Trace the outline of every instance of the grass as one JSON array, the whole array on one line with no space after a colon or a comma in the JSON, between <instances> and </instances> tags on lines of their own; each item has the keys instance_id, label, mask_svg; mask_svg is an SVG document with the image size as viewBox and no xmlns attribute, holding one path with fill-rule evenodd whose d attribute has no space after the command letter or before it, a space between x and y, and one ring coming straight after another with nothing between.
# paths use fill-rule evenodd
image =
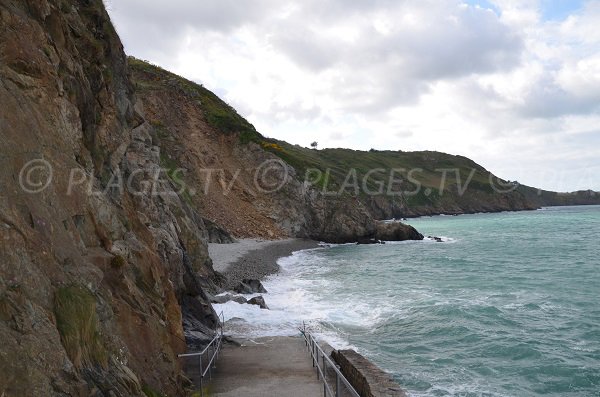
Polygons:
<instances>
[{"instance_id":1,"label":"grass","mask_svg":"<svg viewBox=\"0 0 600 397\"><path fill-rule=\"evenodd\" d=\"M77 368L87 366L100 365L106 367L108 358L108 354L103 345L98 327L95 298L89 290L78 286L62 287L56 291L54 299L54 312L56 319L57 327L63 345L70 359Z\"/></svg>"},{"instance_id":2,"label":"grass","mask_svg":"<svg viewBox=\"0 0 600 397\"><path fill-rule=\"evenodd\" d=\"M331 149L315 150L294 145L281 141L266 139L261 146L278 156L297 170L299 178L303 179L308 175L313 186L330 191L334 191L342 187L347 179L352 183L353 177L348 174L354 169L360 188L360 195L366 194L363 188L363 180L367 190L376 191L383 185L386 193L390 184L391 172L395 169L393 178L402 180L393 184L393 190L406 192L419 191L416 194L403 194L409 206L418 206L431 205L441 200L443 195L456 195L458 190L469 181L468 192L494 193L489 182L489 173L479 165L464 157L435 152L361 151L346 149ZM446 171L446 181L443 180L444 168L452 171ZM353 193L353 189L348 189L348 193ZM442 184L444 189L440 192Z\"/></svg>"}]
</instances>

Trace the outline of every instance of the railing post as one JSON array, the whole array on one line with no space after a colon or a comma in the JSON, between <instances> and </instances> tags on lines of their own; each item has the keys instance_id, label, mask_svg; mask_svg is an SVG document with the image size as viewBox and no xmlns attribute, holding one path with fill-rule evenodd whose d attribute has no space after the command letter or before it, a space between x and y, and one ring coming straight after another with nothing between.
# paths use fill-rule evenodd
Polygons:
<instances>
[{"instance_id":1,"label":"railing post","mask_svg":"<svg viewBox=\"0 0 600 397\"><path fill-rule=\"evenodd\" d=\"M338 374L336 370L336 397L340 397L340 392L341 382Z\"/></svg>"},{"instance_id":2,"label":"railing post","mask_svg":"<svg viewBox=\"0 0 600 397\"><path fill-rule=\"evenodd\" d=\"M211 347L213 345L209 345L209 347L207 351L208 355L208 369L209 379L212 379L211 369L212 365L211 358L211 353L210 355Z\"/></svg>"},{"instance_id":3,"label":"railing post","mask_svg":"<svg viewBox=\"0 0 600 397\"><path fill-rule=\"evenodd\" d=\"M315 351L315 356L317 371L317 378L319 381L320 377L319 364L318 358L319 360L318 353L317 345L316 340L315 342L313 338L313 342L315 347L314 353Z\"/></svg>"},{"instance_id":4,"label":"railing post","mask_svg":"<svg viewBox=\"0 0 600 397\"><path fill-rule=\"evenodd\" d=\"M324 397L327 397L327 368L326 363L324 357L324 352L323 355L323 373L324 391Z\"/></svg>"},{"instance_id":5,"label":"railing post","mask_svg":"<svg viewBox=\"0 0 600 397\"><path fill-rule=\"evenodd\" d=\"M203 376L204 378L202 363L202 356L200 353L199 357L200 375L200 381L201 397L203 397Z\"/></svg>"},{"instance_id":6,"label":"railing post","mask_svg":"<svg viewBox=\"0 0 600 397\"><path fill-rule=\"evenodd\" d=\"M311 348L310 346L311 352L311 358L313 363L313 367L317 366L316 365L315 361L314 348L314 341L311 340Z\"/></svg>"}]
</instances>

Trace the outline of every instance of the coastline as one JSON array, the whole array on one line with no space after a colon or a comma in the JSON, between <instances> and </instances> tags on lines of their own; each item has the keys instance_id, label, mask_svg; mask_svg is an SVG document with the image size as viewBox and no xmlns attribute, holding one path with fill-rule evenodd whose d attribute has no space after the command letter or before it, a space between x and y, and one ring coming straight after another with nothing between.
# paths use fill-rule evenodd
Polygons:
<instances>
[{"instance_id":1,"label":"coastline","mask_svg":"<svg viewBox=\"0 0 600 397\"><path fill-rule=\"evenodd\" d=\"M306 364L309 358L304 346L304 340L297 335L274 334L254 336L244 324L246 320L233 318L238 335L234 335L236 343L230 345L224 350L223 357L219 365L219 375L212 387L223 395L239 395L248 390L270 390L274 387L287 390L293 395L313 395L315 390L322 390L322 383L315 379L315 369ZM319 247L318 241L304 239L267 240L253 239L243 239L234 243L226 244L209 243L209 252L213 261L214 269L224 275L226 279L224 289L229 291L243 279L257 279L261 280L280 271L280 267L277 263L278 259L290 256L295 252ZM318 342L340 369L350 384L364 396L386 395L392 397L406 397L404 390L388 373L367 358L353 349L338 350L317 335ZM264 379L260 378L258 384L256 374L268 371L272 373L266 387ZM236 306L240 303L229 302ZM257 306L242 304L242 306ZM267 310L265 315L271 312Z\"/></svg>"},{"instance_id":2,"label":"coastline","mask_svg":"<svg viewBox=\"0 0 600 397\"><path fill-rule=\"evenodd\" d=\"M292 238L281 240L241 239L234 243L227 244L209 243L209 254L213 261L213 268L225 276L226 280L223 286L224 290L230 290L244 279L256 279L261 280L270 275L278 272L280 268L277 262L279 258L290 256L294 252L319 247L319 241L305 239Z\"/></svg>"}]
</instances>

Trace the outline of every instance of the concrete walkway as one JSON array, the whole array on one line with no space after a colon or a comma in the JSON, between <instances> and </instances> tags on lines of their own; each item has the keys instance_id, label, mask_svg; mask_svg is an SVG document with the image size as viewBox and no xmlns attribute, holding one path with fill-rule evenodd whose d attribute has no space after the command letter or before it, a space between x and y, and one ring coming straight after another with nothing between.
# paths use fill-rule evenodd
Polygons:
<instances>
[{"instance_id":1,"label":"concrete walkway","mask_svg":"<svg viewBox=\"0 0 600 397\"><path fill-rule=\"evenodd\" d=\"M284 395L288 397L315 397L323 395L323 385L317 379L317 375L305 346L304 341L301 337L273 337L251 340L243 340L241 347L229 345L225 345L217 364L212 380L208 386L209 395L223 397L269 397L277 395Z\"/></svg>"}]
</instances>

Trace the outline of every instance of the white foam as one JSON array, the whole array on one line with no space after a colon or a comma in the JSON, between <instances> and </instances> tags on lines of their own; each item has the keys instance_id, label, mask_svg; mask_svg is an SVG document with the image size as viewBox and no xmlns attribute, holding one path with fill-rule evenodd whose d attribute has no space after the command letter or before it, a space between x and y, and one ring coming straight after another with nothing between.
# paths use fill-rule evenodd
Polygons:
<instances>
[{"instance_id":1,"label":"white foam","mask_svg":"<svg viewBox=\"0 0 600 397\"><path fill-rule=\"evenodd\" d=\"M232 301L222 304L213 304L217 312L223 312L226 323L225 329L227 333L239 337L284 336L296 335L304 323L319 337L336 348L356 348L349 344L344 335L335 324L352 327L370 327L387 317L387 312L393 309L383 307L373 308L367 303L349 299L345 300L329 299L315 292L342 288L336 281L319 276L327 269L319 263L320 257L311 254L312 249L293 253L290 257L281 258L278 262L281 268L280 272L264 280L263 284L268 291L263 296L270 310L260 309L257 305L241 304ZM245 295L248 299L259 294Z\"/></svg>"},{"instance_id":2,"label":"white foam","mask_svg":"<svg viewBox=\"0 0 600 397\"><path fill-rule=\"evenodd\" d=\"M321 247L295 252L291 256L278 259L280 272L265 279L263 283L268 292L263 295L269 310L260 309L257 305L240 304L231 301L224 304L214 304L216 312L223 311L226 322L226 331L237 337L284 336L297 335L304 322L313 332L335 348L346 348L351 347L344 330L360 330L370 333L392 317L402 317L404 309L413 306L409 298L397 296L356 296L356 291L347 289L331 272L336 272L335 267L344 266L339 263L332 267L331 258L322 253L333 248ZM407 241L405 242L392 242L389 244L422 244L424 241ZM444 238L444 241L453 242L452 238ZM248 299L259 294L245 295ZM424 240L425 244L436 240ZM234 318L239 320L227 321Z\"/></svg>"},{"instance_id":3,"label":"white foam","mask_svg":"<svg viewBox=\"0 0 600 397\"><path fill-rule=\"evenodd\" d=\"M454 243L458 241L454 238L445 236L436 236L442 240L441 242L448 243ZM423 241L426 242L438 242L432 237L425 237Z\"/></svg>"}]
</instances>

